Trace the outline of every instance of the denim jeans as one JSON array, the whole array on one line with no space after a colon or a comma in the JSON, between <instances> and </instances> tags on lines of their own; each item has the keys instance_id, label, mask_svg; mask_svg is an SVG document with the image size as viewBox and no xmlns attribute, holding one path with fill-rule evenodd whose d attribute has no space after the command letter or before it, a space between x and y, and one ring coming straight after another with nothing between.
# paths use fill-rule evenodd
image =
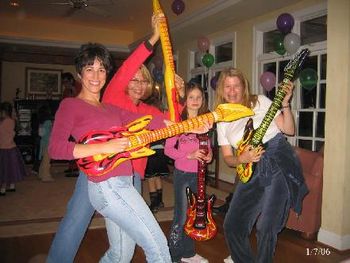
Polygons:
<instances>
[{"instance_id":1,"label":"denim jeans","mask_svg":"<svg viewBox=\"0 0 350 263\"><path fill-rule=\"evenodd\" d=\"M77 180L73 194L67 206L66 212L60 223L55 235L48 254L47 263L72 263L76 255L82 240L93 216L95 211L94 207L90 203L88 191L88 181L86 175L81 172ZM130 258L126 250L124 255L123 245L128 242L123 240L123 234L119 233L120 239L114 238L113 243L110 242L110 246L113 250L115 254L119 253L120 258L125 257ZM115 229L109 231L114 231L116 237L118 236L117 231L120 229L116 227ZM105 219L106 226L110 225L109 219ZM135 251L133 247L131 251Z\"/></svg>"},{"instance_id":2,"label":"denim jeans","mask_svg":"<svg viewBox=\"0 0 350 263\"><path fill-rule=\"evenodd\" d=\"M134 171L133 184L134 186L137 191L142 195L142 182L140 174L139 174L135 172Z\"/></svg>"},{"instance_id":3,"label":"denim jeans","mask_svg":"<svg viewBox=\"0 0 350 263\"><path fill-rule=\"evenodd\" d=\"M181 260L181 258L187 258L191 257L195 255L195 241L185 234L184 230L184 226L186 221L187 199L186 194L186 188L190 187L191 191L195 193L197 192L197 174L185 172L175 169L174 172L174 192L175 196L174 209L174 217L170 232L169 241L169 247L173 262L177 262Z\"/></svg>"},{"instance_id":4,"label":"denim jeans","mask_svg":"<svg viewBox=\"0 0 350 263\"><path fill-rule=\"evenodd\" d=\"M98 183L88 181L88 190L91 203L100 214L109 219L109 223L106 226L110 244L114 244L114 240L119 241L120 232L122 233L123 239L128 245L123 245L126 254L132 254L134 250L133 242L136 242L144 251L147 262L158 263L164 263L171 262L170 254L165 235L142 197L133 186L133 181L131 176L117 176ZM119 255L114 253L113 249L109 249L101 260L101 262L130 262L131 258L126 261L121 261ZM117 237L114 231L120 227L121 231L117 231Z\"/></svg>"},{"instance_id":5,"label":"denim jeans","mask_svg":"<svg viewBox=\"0 0 350 263\"><path fill-rule=\"evenodd\" d=\"M257 165L250 181L246 183L239 182L235 190L227 213L224 220L224 231L227 244L234 262L255 263L272 263L276 247L278 234L284 227L288 216L291 205L292 188L288 188L288 181L292 174L295 176L300 173L299 162L293 158L294 155L292 149L286 139L281 135L277 135L267 143L265 147L266 151ZM256 222L257 249L257 254L254 255L250 242L249 236ZM298 186L303 187L303 183ZM300 189L295 189L297 193Z\"/></svg>"},{"instance_id":6,"label":"denim jeans","mask_svg":"<svg viewBox=\"0 0 350 263\"><path fill-rule=\"evenodd\" d=\"M84 236L95 210L91 204L88 195L88 181L86 176L80 172L75 187L74 192L67 206L66 213L60 223L51 246L48 254L47 263L72 263L79 248L81 242Z\"/></svg>"}]
</instances>

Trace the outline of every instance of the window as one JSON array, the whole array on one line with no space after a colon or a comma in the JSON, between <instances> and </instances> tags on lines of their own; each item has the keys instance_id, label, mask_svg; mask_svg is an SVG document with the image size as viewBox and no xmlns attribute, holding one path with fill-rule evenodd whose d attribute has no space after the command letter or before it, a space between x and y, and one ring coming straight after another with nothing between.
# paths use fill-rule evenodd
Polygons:
<instances>
[{"instance_id":1,"label":"window","mask_svg":"<svg viewBox=\"0 0 350 263\"><path fill-rule=\"evenodd\" d=\"M326 90L326 66L327 62L326 43L326 39L327 33L326 28L327 16L323 10L323 14L316 16L309 15L305 20L306 14L301 15L298 22L298 15L293 16L296 21L293 29L293 33L300 34L301 46L309 48L311 52L304 64L302 69L311 69L317 72L318 80L315 87L306 89L302 87L299 80L295 81L295 89L292 104L293 112L295 113L296 127L296 136L289 140L291 143L300 147L316 151L320 149L324 142L325 131L324 131L326 108L325 110ZM258 83L259 76L267 71L273 72L276 76L276 83L282 82L283 76L283 70L291 57L286 55L282 56L275 51L274 39L280 32L275 29L276 25L271 25L269 29L264 24L264 29L260 29L257 25L256 37L261 40L262 46L256 46L258 57L258 61L256 81ZM269 91L264 91L261 86L257 93L263 93L271 99L273 99L276 93L276 87Z\"/></svg>"},{"instance_id":2,"label":"window","mask_svg":"<svg viewBox=\"0 0 350 263\"><path fill-rule=\"evenodd\" d=\"M320 17L319 17L301 22L300 25L300 29L301 45L303 45L310 44L327 40L327 16L325 15Z\"/></svg>"},{"instance_id":3,"label":"window","mask_svg":"<svg viewBox=\"0 0 350 263\"><path fill-rule=\"evenodd\" d=\"M215 56L215 62L218 63L229 61L232 61L232 54L233 56L232 49L232 42L229 42L225 43L215 46L215 53L214 58Z\"/></svg>"}]
</instances>

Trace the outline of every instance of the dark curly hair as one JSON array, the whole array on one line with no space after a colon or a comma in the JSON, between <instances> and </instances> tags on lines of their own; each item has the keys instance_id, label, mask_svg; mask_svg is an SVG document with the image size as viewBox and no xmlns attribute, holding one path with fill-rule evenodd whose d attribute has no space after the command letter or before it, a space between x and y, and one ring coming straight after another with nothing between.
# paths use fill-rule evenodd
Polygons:
<instances>
[{"instance_id":1,"label":"dark curly hair","mask_svg":"<svg viewBox=\"0 0 350 263\"><path fill-rule=\"evenodd\" d=\"M97 59L103 64L108 76L110 74L113 68L113 63L111 55L107 48L101 44L97 43L88 43L82 45L79 50L78 53L75 58L75 64L76 70L78 74L81 74L84 67L88 65L93 65L96 58Z\"/></svg>"}]
</instances>

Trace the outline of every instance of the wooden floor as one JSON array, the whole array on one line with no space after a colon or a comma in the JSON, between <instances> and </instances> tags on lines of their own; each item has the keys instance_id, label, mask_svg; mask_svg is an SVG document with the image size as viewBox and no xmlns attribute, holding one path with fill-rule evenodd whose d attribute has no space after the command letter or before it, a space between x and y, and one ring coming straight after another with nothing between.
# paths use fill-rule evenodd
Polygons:
<instances>
[{"instance_id":1,"label":"wooden floor","mask_svg":"<svg viewBox=\"0 0 350 263\"><path fill-rule=\"evenodd\" d=\"M322 245L314 241L307 241L299 237L299 233L285 229L279 236L274 262L279 263L290 263L309 262L330 263L341 262L348 258L350 263L350 251L342 253ZM53 237L53 234L41 235L0 239L0 263L43 263ZM105 229L99 229L95 230L89 230L83 241L77 256L75 262L80 263L96 263L106 250L108 245ZM197 252L208 259L212 263L223 262L223 259L228 256L229 252L225 244L222 228L223 216L214 216L219 228L219 233L215 238L209 241L201 242L196 243ZM141 249L137 248L132 263L141 263L146 262L144 255ZM165 222L160 224L166 235L169 231L171 222ZM254 231L251 238L254 250L256 245ZM317 249L319 255L308 255L308 252L316 252Z\"/></svg>"}]
</instances>

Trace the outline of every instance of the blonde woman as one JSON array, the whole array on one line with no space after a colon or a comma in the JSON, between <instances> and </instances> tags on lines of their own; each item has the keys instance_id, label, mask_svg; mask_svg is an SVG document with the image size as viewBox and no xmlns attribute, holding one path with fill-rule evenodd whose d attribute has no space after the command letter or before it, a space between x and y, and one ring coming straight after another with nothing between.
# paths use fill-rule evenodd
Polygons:
<instances>
[{"instance_id":1,"label":"blonde woman","mask_svg":"<svg viewBox=\"0 0 350 263\"><path fill-rule=\"evenodd\" d=\"M224 161L230 167L234 167L241 163L256 163L256 167L251 179L246 183L238 182L224 221L225 238L231 254L224 262L246 263L253 262L272 262L278 235L285 225L290 206L299 214L301 210L302 199L307 192L299 161L294 151L283 135L294 135L294 121L289 102L293 91L293 85L290 81L285 87L287 93L282 102L282 107L270 125L263 138L263 150L259 151L249 146L238 157L233 149L237 149L239 141L242 137L248 117L229 123L217 123L218 141ZM216 104L225 103L239 103L252 109L255 114L252 118L255 129L259 126L271 105L271 101L263 95L251 95L248 80L240 70L235 68L229 68L222 71L218 80L216 92ZM257 255L253 254L249 239L250 234L255 223L257 231Z\"/></svg>"}]
</instances>

